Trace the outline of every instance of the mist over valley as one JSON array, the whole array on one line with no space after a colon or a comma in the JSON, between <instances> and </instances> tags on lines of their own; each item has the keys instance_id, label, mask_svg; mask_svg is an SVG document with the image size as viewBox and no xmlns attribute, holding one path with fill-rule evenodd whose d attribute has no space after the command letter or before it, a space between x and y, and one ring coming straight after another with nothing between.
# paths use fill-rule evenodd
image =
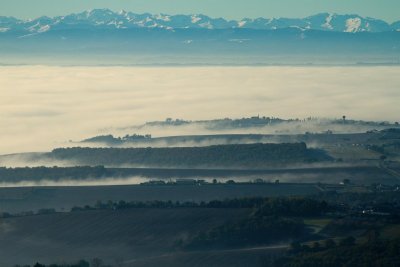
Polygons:
<instances>
[{"instance_id":1,"label":"mist over valley","mask_svg":"<svg viewBox=\"0 0 400 267\"><path fill-rule=\"evenodd\" d=\"M369 267L374 266L397 267L400 263L400 25L397 12L400 6L396 1L352 0L341 1L255 0L242 1L150 0L107 1L103 0L0 0L0 267L249 267Z\"/></svg>"}]
</instances>

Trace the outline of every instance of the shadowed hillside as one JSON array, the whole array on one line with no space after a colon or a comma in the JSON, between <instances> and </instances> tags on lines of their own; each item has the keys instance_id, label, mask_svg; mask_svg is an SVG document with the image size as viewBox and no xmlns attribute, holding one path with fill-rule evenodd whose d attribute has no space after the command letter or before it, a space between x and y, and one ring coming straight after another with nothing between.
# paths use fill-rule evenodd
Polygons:
<instances>
[{"instance_id":1,"label":"shadowed hillside","mask_svg":"<svg viewBox=\"0 0 400 267\"><path fill-rule=\"evenodd\" d=\"M160 148L78 148L59 148L46 155L50 158L56 160L79 162L80 165L98 165L113 166L130 165L154 167L246 167L244 166L259 167L274 164L282 165L290 163L300 163L320 161L329 159L330 158L320 151L308 149L305 143L269 144L263 144L218 145L205 147L182 147Z\"/></svg>"},{"instance_id":2,"label":"shadowed hillside","mask_svg":"<svg viewBox=\"0 0 400 267\"><path fill-rule=\"evenodd\" d=\"M246 209L197 209L195 213L190 209L134 209L121 211L91 211L20 217L1 220L0 242L9 244L0 250L0 266L13 266L17 263L22 264L27 264L33 259L42 262L49 263L61 260L70 262L84 258L100 258L107 259L112 263L119 261L139 260L174 252L174 242L180 238L185 238L196 234L200 231L212 228L231 220L237 220L250 211Z\"/></svg>"}]
</instances>

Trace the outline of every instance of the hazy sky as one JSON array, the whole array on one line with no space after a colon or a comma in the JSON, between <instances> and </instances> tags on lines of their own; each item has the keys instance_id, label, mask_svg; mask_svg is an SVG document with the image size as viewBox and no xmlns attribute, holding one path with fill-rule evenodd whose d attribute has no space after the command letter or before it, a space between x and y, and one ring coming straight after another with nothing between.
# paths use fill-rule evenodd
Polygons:
<instances>
[{"instance_id":1,"label":"hazy sky","mask_svg":"<svg viewBox=\"0 0 400 267\"><path fill-rule=\"evenodd\" d=\"M182 13L188 14L193 13L201 13L215 17L224 17L232 19L237 19L245 17L303 17L322 12L331 12L344 14L355 13L364 16L368 16L386 20L389 22L400 20L399 9L400 11L400 0L0 0L0 15L7 16L13 16L21 18L33 18L44 15L50 16L63 15L88 9L99 8L109 8L113 10L118 11L123 9L140 13L144 12L173 14Z\"/></svg>"}]
</instances>

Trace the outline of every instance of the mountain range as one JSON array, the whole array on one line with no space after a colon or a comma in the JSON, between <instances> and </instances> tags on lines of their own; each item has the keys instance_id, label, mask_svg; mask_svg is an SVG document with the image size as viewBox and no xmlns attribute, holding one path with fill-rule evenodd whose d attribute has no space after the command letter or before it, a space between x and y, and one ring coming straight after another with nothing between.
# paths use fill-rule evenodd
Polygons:
<instances>
[{"instance_id":1,"label":"mountain range","mask_svg":"<svg viewBox=\"0 0 400 267\"><path fill-rule=\"evenodd\" d=\"M343 15L323 13L299 19L285 18L263 18L251 19L247 18L240 20L228 20L221 18L213 18L203 15L181 15L151 14L147 13L139 14L124 11L114 12L108 9L95 9L75 14L50 18L45 16L29 20L22 20L12 17L0 17L0 33L15 32L30 34L35 34L42 33L53 30L78 29L120 29L143 28L156 28L169 30L180 29L228 29L241 28L265 30L272 30L288 28L295 28L303 30L315 30L341 32L373 32L400 31L400 21L390 24L382 20L356 15Z\"/></svg>"},{"instance_id":2,"label":"mountain range","mask_svg":"<svg viewBox=\"0 0 400 267\"><path fill-rule=\"evenodd\" d=\"M86 65L89 59L94 64L275 64L306 64L310 63L333 64L379 63L400 64L400 22L389 24L384 21L355 15L320 14L301 19L288 19L284 18L268 19L260 18L256 19L228 20L200 15L137 14L125 11L115 12L108 9L96 9L75 14L50 18L42 17L31 20L22 20L11 17L0 17L0 64L21 64L32 63L37 64L53 62L60 65L62 60L71 65L83 60Z\"/></svg>"}]
</instances>

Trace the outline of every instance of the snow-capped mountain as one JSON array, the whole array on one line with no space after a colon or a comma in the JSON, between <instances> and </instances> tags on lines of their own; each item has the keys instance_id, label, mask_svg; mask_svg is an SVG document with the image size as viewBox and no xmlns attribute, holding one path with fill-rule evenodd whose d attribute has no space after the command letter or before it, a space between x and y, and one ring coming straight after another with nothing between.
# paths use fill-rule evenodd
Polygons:
<instances>
[{"instance_id":1,"label":"snow-capped mountain","mask_svg":"<svg viewBox=\"0 0 400 267\"><path fill-rule=\"evenodd\" d=\"M301 64L312 62L332 64L333 62L346 63L371 62L400 64L400 21L390 25L384 21L353 15L320 14L301 19L276 18L272 19L260 18L256 19L228 20L199 15L138 14L124 11L116 12L106 9L96 9L75 14L51 18L45 16L30 20L21 20L10 17L0 17L0 62L27 62L34 63L67 61L72 62L90 60L101 64L108 62L128 64L140 62L159 64L163 63L196 64L211 64L224 62L228 64L239 64L244 62L250 64L270 64L271 62Z\"/></svg>"},{"instance_id":2,"label":"snow-capped mountain","mask_svg":"<svg viewBox=\"0 0 400 267\"><path fill-rule=\"evenodd\" d=\"M265 18L234 20L226 20L222 18L213 18L203 15L177 15L155 14L138 14L124 11L114 12L108 9L95 9L79 13L51 18L47 17L41 17L31 20L21 20L11 17L0 17L0 33L13 32L18 32L28 34L33 34L42 33L53 30L80 29L121 29L144 28L156 28L169 30L180 29L230 29L239 28L273 30L287 28L296 28L304 31L313 30L356 33L357 32L375 32L400 31L400 21L390 25L386 21L370 18L366 18L356 15L343 15L323 13L301 19L279 18L269 19Z\"/></svg>"}]
</instances>

